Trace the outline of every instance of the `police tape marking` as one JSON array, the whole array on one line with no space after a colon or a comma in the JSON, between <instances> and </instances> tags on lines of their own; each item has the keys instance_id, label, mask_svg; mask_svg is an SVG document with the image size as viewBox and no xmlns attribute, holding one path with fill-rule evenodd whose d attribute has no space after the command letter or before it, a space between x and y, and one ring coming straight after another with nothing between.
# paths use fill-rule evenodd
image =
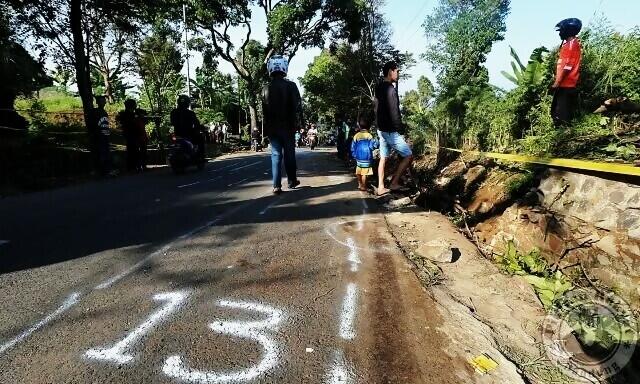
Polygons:
<instances>
[{"instance_id":1,"label":"police tape marking","mask_svg":"<svg viewBox=\"0 0 640 384\"><path fill-rule=\"evenodd\" d=\"M85 357L95 360L99 360L111 362L121 365L126 364L132 361L134 356L126 352L131 349L132 345L140 340L156 325L165 318L178 309L188 297L188 292L184 291L155 294L152 298L156 301L166 301L165 305L157 311L149 316L150 317L112 347L99 349L95 348L85 352Z\"/></svg>"}]
</instances>

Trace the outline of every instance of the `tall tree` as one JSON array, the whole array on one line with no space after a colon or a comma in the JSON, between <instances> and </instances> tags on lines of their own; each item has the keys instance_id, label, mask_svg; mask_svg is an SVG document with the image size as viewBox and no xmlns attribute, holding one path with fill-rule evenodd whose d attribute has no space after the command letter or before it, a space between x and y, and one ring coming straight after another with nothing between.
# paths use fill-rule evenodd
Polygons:
<instances>
[{"instance_id":1,"label":"tall tree","mask_svg":"<svg viewBox=\"0 0 640 384\"><path fill-rule=\"evenodd\" d=\"M91 31L95 29L96 23L107 24L111 22L121 25L133 26L133 21L147 15L152 12L159 12L170 4L169 0L112 0L108 1L100 0L0 0L9 5L16 17L20 26L34 38L36 48L40 48L44 52L53 46L57 57L64 57L67 65L74 68L76 81L82 102L86 127L90 129L93 119L93 95L90 75L91 69L90 60L92 49Z\"/></svg>"},{"instance_id":2,"label":"tall tree","mask_svg":"<svg viewBox=\"0 0 640 384\"><path fill-rule=\"evenodd\" d=\"M43 64L32 57L22 45L15 41L13 31L10 27L6 11L0 6L0 40L0 83L0 126L14 128L25 128L23 119L13 110L15 100L18 95L30 95L42 87L52 84L52 79L46 75Z\"/></svg>"},{"instance_id":3,"label":"tall tree","mask_svg":"<svg viewBox=\"0 0 640 384\"><path fill-rule=\"evenodd\" d=\"M427 17L423 25L428 41L427 51L423 56L437 71L439 107L444 108L455 123L455 129L460 130L460 118L465 114L465 102L488 86L488 74L483 64L494 43L503 39L506 28L506 18L509 12L510 0L439 0L439 4L431 15Z\"/></svg>"},{"instance_id":4,"label":"tall tree","mask_svg":"<svg viewBox=\"0 0 640 384\"><path fill-rule=\"evenodd\" d=\"M265 64L270 54L277 53L287 55L291 61L300 48L319 46L323 46L328 38L345 38L355 41L359 36L362 23L362 2L358 0L297 1L293 0L260 0L255 3L265 15L267 19L268 41L258 58L254 55L255 45L250 44L252 36L250 1L246 0L191 0L189 4L190 20L195 20L197 27L210 32L212 46L219 57L233 65L237 74L247 85L248 89L258 89L266 71ZM245 37L240 46L236 47L229 32L231 28L244 27ZM257 119L252 118L257 115L258 97L249 97L249 106L252 128L257 128ZM251 65L258 62L262 63L259 73L251 70Z\"/></svg>"},{"instance_id":5,"label":"tall tree","mask_svg":"<svg viewBox=\"0 0 640 384\"><path fill-rule=\"evenodd\" d=\"M178 45L181 36L166 23L158 22L153 26L151 34L144 39L140 45L137 55L137 64L142 82L143 100L148 103L153 113L159 115L164 115L171 109L175 102L177 97L184 88L185 78L179 73L185 63Z\"/></svg>"}]
</instances>

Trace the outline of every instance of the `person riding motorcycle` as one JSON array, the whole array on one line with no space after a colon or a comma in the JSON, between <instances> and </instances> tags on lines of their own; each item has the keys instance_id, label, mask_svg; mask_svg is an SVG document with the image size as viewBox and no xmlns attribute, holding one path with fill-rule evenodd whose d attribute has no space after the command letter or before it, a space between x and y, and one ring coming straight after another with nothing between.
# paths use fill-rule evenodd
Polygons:
<instances>
[{"instance_id":1,"label":"person riding motorcycle","mask_svg":"<svg viewBox=\"0 0 640 384\"><path fill-rule=\"evenodd\" d=\"M198 155L203 162L205 157L204 137L202 133L203 127L200 123L195 113L189 109L191 102L190 97L186 95L180 95L177 100L177 107L171 111L170 118L171 123L174 129L174 133L177 137L181 137L187 139L193 144L197 146Z\"/></svg>"},{"instance_id":2,"label":"person riding motorcycle","mask_svg":"<svg viewBox=\"0 0 640 384\"><path fill-rule=\"evenodd\" d=\"M308 143L309 141L309 146L313 149L317 146L318 142L318 132L316 128L315 124L312 124L307 133Z\"/></svg>"}]
</instances>

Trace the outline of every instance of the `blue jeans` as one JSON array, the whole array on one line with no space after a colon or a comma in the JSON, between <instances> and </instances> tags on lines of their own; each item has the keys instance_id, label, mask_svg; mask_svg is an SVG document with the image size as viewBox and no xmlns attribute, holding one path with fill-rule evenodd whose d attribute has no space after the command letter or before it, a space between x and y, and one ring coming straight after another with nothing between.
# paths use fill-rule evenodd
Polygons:
<instances>
[{"instance_id":1,"label":"blue jeans","mask_svg":"<svg viewBox=\"0 0 640 384\"><path fill-rule=\"evenodd\" d=\"M289 184L290 185L296 181L296 172L297 168L295 156L295 138L293 134L289 135L283 134L277 134L269 137L271 146L272 174L274 188L281 188L281 167L284 154L284 164Z\"/></svg>"},{"instance_id":2,"label":"blue jeans","mask_svg":"<svg viewBox=\"0 0 640 384\"><path fill-rule=\"evenodd\" d=\"M410 147L406 142L403 136L397 132L385 132L379 130L378 133L379 137L380 151L380 156L386 158L390 156L392 151L393 150L397 151L401 158L405 158L413 155Z\"/></svg>"}]
</instances>

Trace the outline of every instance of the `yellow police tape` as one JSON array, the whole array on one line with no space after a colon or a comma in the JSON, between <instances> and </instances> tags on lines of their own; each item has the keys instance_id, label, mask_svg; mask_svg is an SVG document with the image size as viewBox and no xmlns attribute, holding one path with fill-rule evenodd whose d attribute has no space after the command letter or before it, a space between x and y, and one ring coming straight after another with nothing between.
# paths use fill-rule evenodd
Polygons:
<instances>
[{"instance_id":1,"label":"yellow police tape","mask_svg":"<svg viewBox=\"0 0 640 384\"><path fill-rule=\"evenodd\" d=\"M475 155L516 162L537 164L583 170L595 171L607 173L611 173L635 176L640 176L640 168L632 165L607 163L581 160L558 158L540 158L536 157L512 154L507 154L487 152L466 151L450 148L444 148L448 150L461 153L467 153Z\"/></svg>"}]
</instances>

